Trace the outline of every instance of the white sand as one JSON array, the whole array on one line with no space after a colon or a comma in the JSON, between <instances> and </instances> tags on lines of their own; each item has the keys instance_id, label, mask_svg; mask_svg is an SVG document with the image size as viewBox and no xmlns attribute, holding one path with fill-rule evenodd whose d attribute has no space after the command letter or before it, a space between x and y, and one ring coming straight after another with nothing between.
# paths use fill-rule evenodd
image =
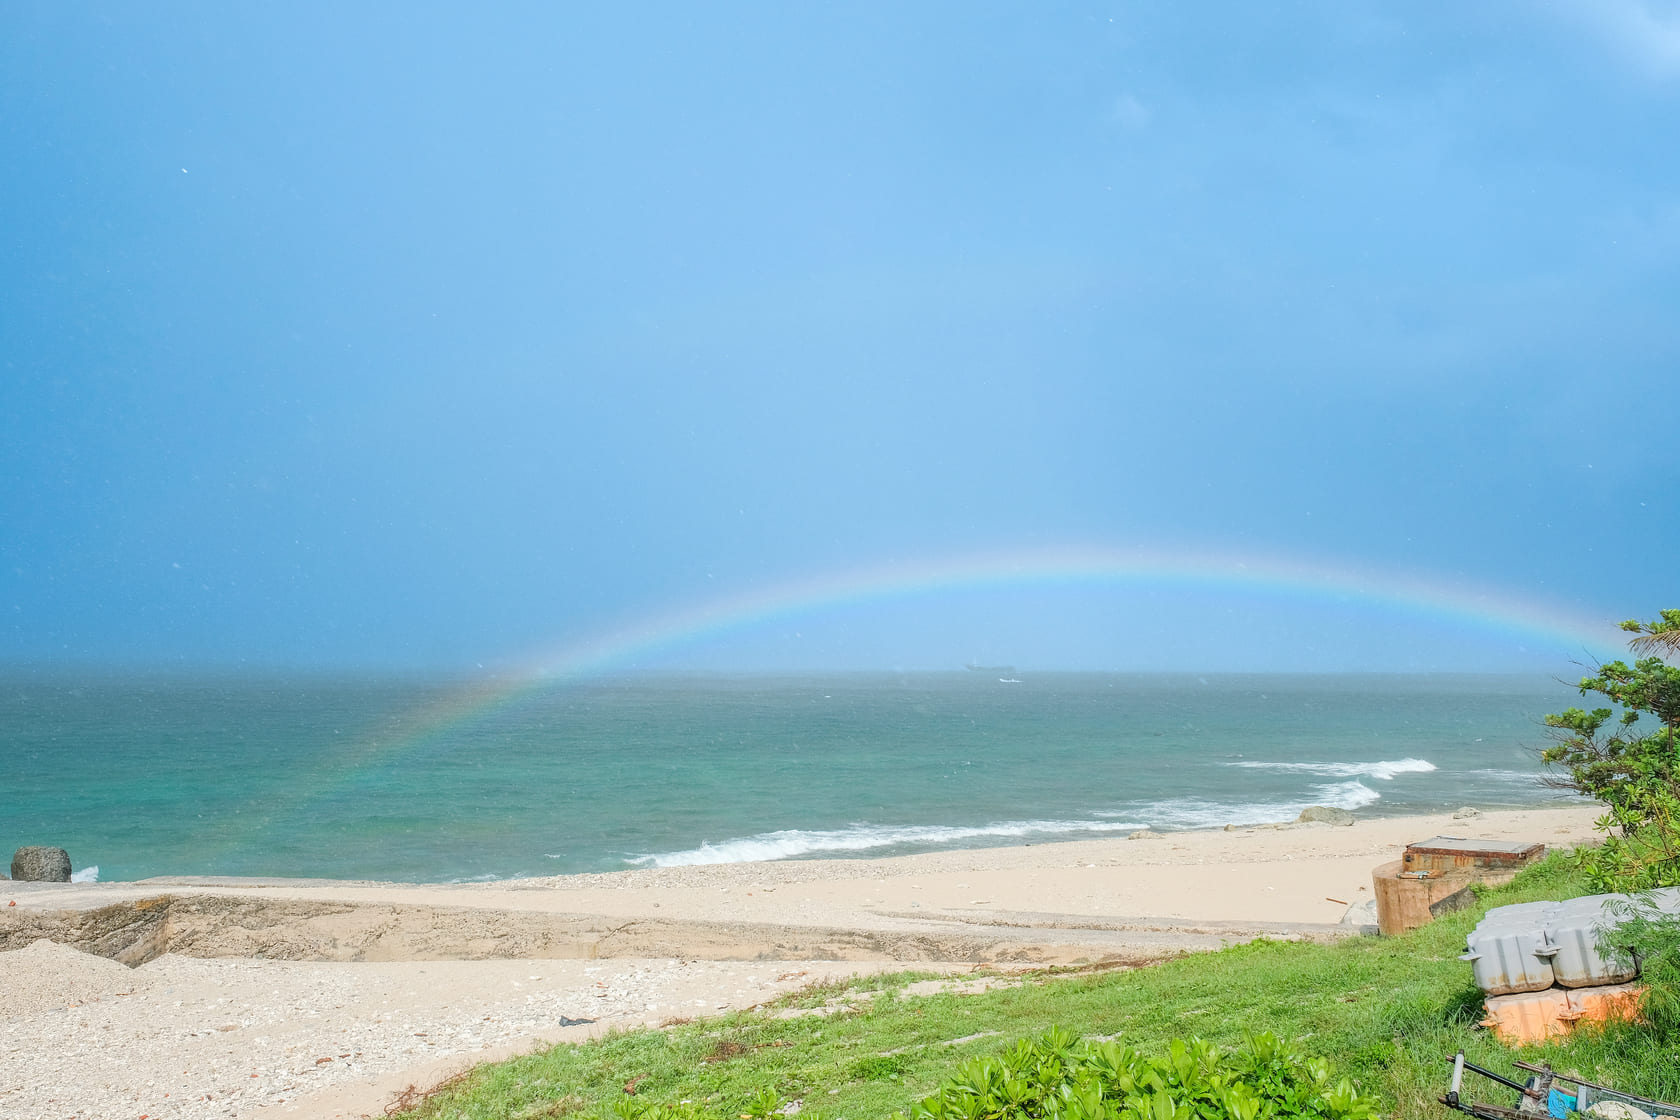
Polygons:
<instances>
[{"instance_id":1,"label":"white sand","mask_svg":"<svg viewBox=\"0 0 1680 1120\"><path fill-rule=\"evenodd\" d=\"M815 980L881 967L823 963L628 961L502 961L338 963L195 959L165 955L135 970L45 941L1 955L0 1116L22 1118L341 1116L378 1115L393 1093L411 1082L426 1086L476 1061L521 1052L540 1042L582 1040L607 1029L744 1007ZM561 1027L562 1020L594 1019L594 1023Z\"/></svg>"},{"instance_id":2,"label":"white sand","mask_svg":"<svg viewBox=\"0 0 1680 1120\"><path fill-rule=\"evenodd\" d=\"M1261 828L939 853L880 860L801 861L662 869L493 884L425 885L173 881L60 885L0 883L0 935L60 910L84 910L160 895L275 900L327 907L284 945L320 953L312 960L209 959L167 954L134 969L46 941L0 954L0 1118L378 1116L393 1092L412 1081L424 1086L471 1062L627 1025L748 1006L815 980L899 966L892 958L943 955L949 970L967 945L989 945L975 955L1049 960L1152 955L1217 944L1268 930L1324 935L1352 904L1370 897L1370 871L1412 842L1439 834L1571 844L1591 837L1595 808L1492 813L1468 822L1441 816L1360 821L1352 827ZM333 954L399 952L406 946L476 956L507 942L473 937L482 926L551 919L589 926L588 949L604 955L654 942L671 949L659 959L333 960ZM411 907L407 920L461 925L455 940L385 937L365 915L390 906ZM778 944L826 944L850 961L693 959L759 955ZM193 951L217 951L207 934ZM833 930L857 935L840 945ZM595 1023L561 1027L562 1018Z\"/></svg>"}]
</instances>

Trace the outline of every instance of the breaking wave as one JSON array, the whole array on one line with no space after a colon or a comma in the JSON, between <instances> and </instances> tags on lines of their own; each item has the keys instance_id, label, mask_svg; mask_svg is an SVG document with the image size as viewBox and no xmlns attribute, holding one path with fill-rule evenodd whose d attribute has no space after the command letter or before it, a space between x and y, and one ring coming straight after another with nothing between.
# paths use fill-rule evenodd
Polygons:
<instances>
[{"instance_id":1,"label":"breaking wave","mask_svg":"<svg viewBox=\"0 0 1680 1120\"><path fill-rule=\"evenodd\" d=\"M1383 780L1391 780L1399 774L1433 772L1438 768L1426 760L1415 758L1360 763L1267 762L1257 761L1234 762L1228 765L1245 768L1349 778L1368 777Z\"/></svg>"},{"instance_id":2,"label":"breaking wave","mask_svg":"<svg viewBox=\"0 0 1680 1120\"><path fill-rule=\"evenodd\" d=\"M1242 802L1232 803L1192 797L1166 800L1122 810L1131 817L1142 820L1152 828L1167 830L1185 830L1218 828L1228 824L1246 825L1295 821L1301 810L1310 806L1328 806L1352 811L1376 803L1382 795L1357 780L1315 786L1309 799Z\"/></svg>"},{"instance_id":3,"label":"breaking wave","mask_svg":"<svg viewBox=\"0 0 1680 1120\"><path fill-rule=\"evenodd\" d=\"M1003 821L980 826L881 826L859 825L837 830L783 830L707 844L688 850L644 855L626 860L633 865L660 867L767 861L828 853L860 852L910 845L926 847L960 845L976 840L1039 837L1066 838L1074 834L1122 832L1144 828L1143 822L1053 820Z\"/></svg>"},{"instance_id":4,"label":"breaking wave","mask_svg":"<svg viewBox=\"0 0 1680 1120\"><path fill-rule=\"evenodd\" d=\"M630 857L625 862L638 866L664 867L766 861L904 847L928 848L970 845L977 841L1031 838L1066 839L1082 834L1128 832L1139 829L1182 830L1290 821L1311 804L1355 810L1379 801L1381 795L1356 780L1317 786L1308 800L1228 803L1188 798L1133 805L1116 812L1098 814L1107 819L1006 821L979 826L857 826L836 830L782 830L707 844L691 849Z\"/></svg>"},{"instance_id":5,"label":"breaking wave","mask_svg":"<svg viewBox=\"0 0 1680 1120\"><path fill-rule=\"evenodd\" d=\"M1495 768L1483 768L1469 771L1468 773L1493 782L1517 786L1541 787L1543 775L1537 772Z\"/></svg>"},{"instance_id":6,"label":"breaking wave","mask_svg":"<svg viewBox=\"0 0 1680 1120\"><path fill-rule=\"evenodd\" d=\"M1237 762L1230 765L1343 779L1312 786L1287 799L1228 802L1195 797L1126 803L1085 820L1048 819L1003 821L973 826L929 825L881 826L862 824L831 830L786 829L702 844L695 848L627 857L626 863L637 866L666 867L767 861L902 849L983 846L989 841L1070 839L1079 835L1123 833L1139 829L1184 830L1292 821L1308 806L1321 805L1356 811L1380 800L1382 796L1360 779L1389 780L1400 774L1431 772L1437 768L1425 759L1408 758L1367 763Z\"/></svg>"}]
</instances>

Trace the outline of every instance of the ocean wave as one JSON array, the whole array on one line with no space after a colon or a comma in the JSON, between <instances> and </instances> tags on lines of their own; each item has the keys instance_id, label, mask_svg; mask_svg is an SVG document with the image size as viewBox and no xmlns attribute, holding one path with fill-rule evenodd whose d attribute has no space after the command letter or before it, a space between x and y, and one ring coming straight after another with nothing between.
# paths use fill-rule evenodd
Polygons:
<instances>
[{"instance_id":1,"label":"ocean wave","mask_svg":"<svg viewBox=\"0 0 1680 1120\"><path fill-rule=\"evenodd\" d=\"M862 852L905 846L935 847L995 839L1045 838L1064 839L1078 834L1128 832L1139 829L1182 830L1292 821L1309 805L1325 805L1352 811L1375 803L1382 796L1356 779L1316 786L1308 800L1228 803L1192 798L1133 804L1117 811L1097 813L1098 820L1038 820L998 822L979 826L881 826L859 825L837 830L782 830L707 844L692 849L627 857L627 864L658 867L769 861L835 853Z\"/></svg>"},{"instance_id":2,"label":"ocean wave","mask_svg":"<svg viewBox=\"0 0 1680 1120\"><path fill-rule=\"evenodd\" d=\"M781 830L715 843L704 843L695 849L638 856L625 860L633 865L662 867L769 861L823 853L856 852L910 845L927 846L957 844L975 840L1051 836L1063 837L1079 833L1130 831L1144 827L1141 822L1054 820L1003 821L979 826L881 826L859 825L837 830Z\"/></svg>"},{"instance_id":3,"label":"ocean wave","mask_svg":"<svg viewBox=\"0 0 1680 1120\"><path fill-rule=\"evenodd\" d=\"M1318 786L1319 799L1315 803L1351 810L1367 806L1381 799L1381 795L1358 780Z\"/></svg>"},{"instance_id":4,"label":"ocean wave","mask_svg":"<svg viewBox=\"0 0 1680 1120\"><path fill-rule=\"evenodd\" d=\"M1127 832L1142 828L1184 830L1293 821L1303 809L1314 804L1356 811L1380 801L1381 795L1359 778L1390 780L1397 774L1434 771L1437 767L1421 758L1369 763L1237 763L1233 765L1289 771L1346 779L1315 785L1289 799L1229 802L1194 797L1122 804L1083 820L1013 820L973 826L929 825L882 826L863 824L832 830L786 829L702 844L695 848L625 857L630 865L662 867L769 861L907 847L971 846L978 842L1027 838L1063 839L1082 834Z\"/></svg>"},{"instance_id":5,"label":"ocean wave","mask_svg":"<svg viewBox=\"0 0 1680 1120\"><path fill-rule=\"evenodd\" d=\"M1183 830L1215 828L1230 824L1243 825L1294 821L1303 809L1313 805L1329 806L1351 811L1371 805L1382 796L1358 780L1315 786L1311 800L1221 802L1198 798L1181 798L1141 805L1125 811L1144 820L1150 827L1165 830Z\"/></svg>"},{"instance_id":6,"label":"ocean wave","mask_svg":"<svg viewBox=\"0 0 1680 1120\"><path fill-rule=\"evenodd\" d=\"M1539 772L1492 768L1470 770L1466 773L1495 781L1517 785L1538 785L1545 776Z\"/></svg>"},{"instance_id":7,"label":"ocean wave","mask_svg":"<svg viewBox=\"0 0 1680 1120\"><path fill-rule=\"evenodd\" d=\"M1255 761L1234 762L1228 765L1246 768L1350 778L1368 777L1390 781L1399 774L1437 771L1436 766L1426 760L1415 758L1404 759L1361 763L1267 762Z\"/></svg>"},{"instance_id":8,"label":"ocean wave","mask_svg":"<svg viewBox=\"0 0 1680 1120\"><path fill-rule=\"evenodd\" d=\"M99 869L96 864L73 872L70 878L71 883L98 883Z\"/></svg>"}]
</instances>

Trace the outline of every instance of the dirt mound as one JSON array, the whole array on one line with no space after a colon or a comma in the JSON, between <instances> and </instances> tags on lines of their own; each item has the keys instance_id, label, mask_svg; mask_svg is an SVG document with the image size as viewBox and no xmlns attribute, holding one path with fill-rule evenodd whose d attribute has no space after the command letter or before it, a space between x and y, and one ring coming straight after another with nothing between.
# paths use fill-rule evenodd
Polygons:
<instances>
[{"instance_id":1,"label":"dirt mound","mask_svg":"<svg viewBox=\"0 0 1680 1120\"><path fill-rule=\"evenodd\" d=\"M0 974L7 978L0 986L0 1019L71 1007L132 994L150 983L150 979L113 960L43 939L20 949L0 953Z\"/></svg>"}]
</instances>

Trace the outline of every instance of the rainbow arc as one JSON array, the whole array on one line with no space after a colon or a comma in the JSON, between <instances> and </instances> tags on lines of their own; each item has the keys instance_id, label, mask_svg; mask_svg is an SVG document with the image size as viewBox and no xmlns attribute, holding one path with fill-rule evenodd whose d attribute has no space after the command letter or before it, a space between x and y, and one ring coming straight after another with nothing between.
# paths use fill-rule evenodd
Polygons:
<instances>
[{"instance_id":1,"label":"rainbow arc","mask_svg":"<svg viewBox=\"0 0 1680 1120\"><path fill-rule=\"evenodd\" d=\"M523 659L519 670L452 691L448 697L417 711L376 738L345 746L330 769L296 782L288 807L295 809L354 781L358 774L435 742L440 735L544 687L637 668L729 634L825 611L974 590L1094 586L1279 593L1348 610L1383 610L1453 630L1507 635L1539 648L1555 647L1560 659L1613 656L1623 649L1615 623L1533 600L1441 580L1366 573L1317 563L1199 552L1144 551L1081 547L962 556L909 564L891 564L783 582L679 608Z\"/></svg>"},{"instance_id":2,"label":"rainbow arc","mask_svg":"<svg viewBox=\"0 0 1680 1120\"><path fill-rule=\"evenodd\" d=\"M777 583L658 614L524 660L525 669L513 675L522 685L584 677L625 668L721 637L780 621L837 609L964 591L1085 585L1269 592L1293 595L1312 602L1339 604L1350 610L1378 609L1447 627L1509 634L1539 645L1557 645L1560 656L1607 654L1620 648L1613 622L1517 596L1442 580L1368 573L1317 563L1201 552L1136 551L1082 547L972 555L914 563L883 565Z\"/></svg>"}]
</instances>

